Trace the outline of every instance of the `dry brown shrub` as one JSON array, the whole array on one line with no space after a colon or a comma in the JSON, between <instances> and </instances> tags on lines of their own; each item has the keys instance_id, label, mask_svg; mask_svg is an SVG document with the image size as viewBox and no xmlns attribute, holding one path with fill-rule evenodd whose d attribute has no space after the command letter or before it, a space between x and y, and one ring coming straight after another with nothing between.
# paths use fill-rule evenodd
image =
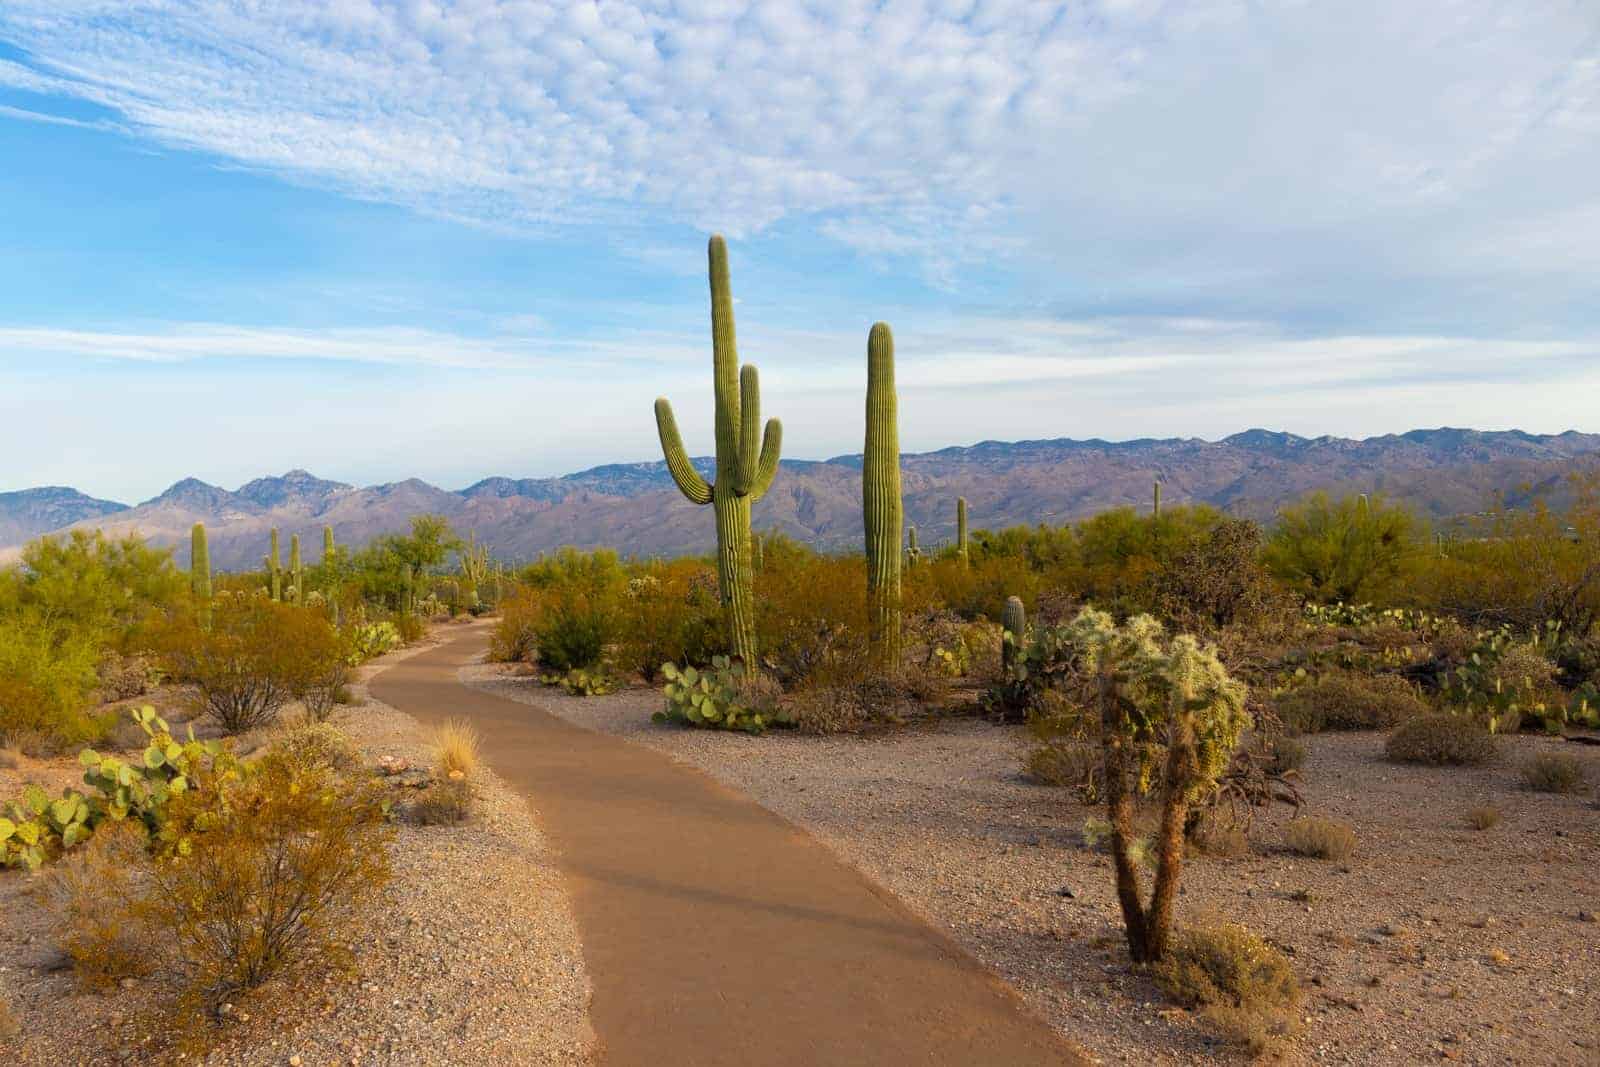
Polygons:
<instances>
[{"instance_id":1,"label":"dry brown shrub","mask_svg":"<svg viewBox=\"0 0 1600 1067\"><path fill-rule=\"evenodd\" d=\"M86 988L103 989L115 986L121 979L149 976L161 963L163 942L154 932L148 892L149 876L146 833L139 822L123 821L101 826L84 847L68 853L41 877L38 889L42 902L51 915L52 937L58 948L73 961L75 975Z\"/></svg>"},{"instance_id":2,"label":"dry brown shrub","mask_svg":"<svg viewBox=\"0 0 1600 1067\"><path fill-rule=\"evenodd\" d=\"M422 792L409 807L409 814L412 821L422 826L456 825L466 821L470 817L475 797L471 783L462 776L437 781Z\"/></svg>"},{"instance_id":3,"label":"dry brown shrub","mask_svg":"<svg viewBox=\"0 0 1600 1067\"><path fill-rule=\"evenodd\" d=\"M1364 676L1355 674L1338 673L1325 675L1313 682L1279 695L1274 701L1276 711L1284 726L1298 732L1313 733L1329 730L1387 729L1407 720L1429 713L1430 709L1405 680L1395 675Z\"/></svg>"},{"instance_id":4,"label":"dry brown shrub","mask_svg":"<svg viewBox=\"0 0 1600 1067\"><path fill-rule=\"evenodd\" d=\"M1586 769L1578 759L1566 754L1547 753L1533 756L1522 764L1521 772L1525 785L1534 791L1561 794L1571 794L1583 791L1586 785Z\"/></svg>"},{"instance_id":5,"label":"dry brown shrub","mask_svg":"<svg viewBox=\"0 0 1600 1067\"><path fill-rule=\"evenodd\" d=\"M1197 1009L1225 1040L1256 1055L1266 1054L1294 1030L1300 991L1293 970L1284 955L1242 926L1220 922L1178 929L1166 957L1155 965L1153 973L1158 985L1183 1006Z\"/></svg>"},{"instance_id":6,"label":"dry brown shrub","mask_svg":"<svg viewBox=\"0 0 1600 1067\"><path fill-rule=\"evenodd\" d=\"M479 765L480 737L475 727L468 721L461 719L451 719L439 725L433 732L432 737L436 772L440 778L448 780L458 776L462 779L470 778L476 771Z\"/></svg>"},{"instance_id":7,"label":"dry brown shrub","mask_svg":"<svg viewBox=\"0 0 1600 1067\"><path fill-rule=\"evenodd\" d=\"M1317 817L1304 817L1291 820L1284 829L1284 845L1295 854L1339 862L1349 858L1354 852L1356 845L1356 836L1352 828L1343 822Z\"/></svg>"},{"instance_id":8,"label":"dry brown shrub","mask_svg":"<svg viewBox=\"0 0 1600 1067\"><path fill-rule=\"evenodd\" d=\"M1480 806L1469 810L1467 814L1467 823L1478 831L1486 831L1498 825L1501 820L1501 814L1498 809L1492 806Z\"/></svg>"},{"instance_id":9,"label":"dry brown shrub","mask_svg":"<svg viewBox=\"0 0 1600 1067\"><path fill-rule=\"evenodd\" d=\"M1445 714L1431 714L1410 720L1400 725L1387 740L1385 750L1389 759L1399 762L1439 766L1481 765L1490 761L1496 753L1496 739L1482 723L1468 717Z\"/></svg>"}]
</instances>

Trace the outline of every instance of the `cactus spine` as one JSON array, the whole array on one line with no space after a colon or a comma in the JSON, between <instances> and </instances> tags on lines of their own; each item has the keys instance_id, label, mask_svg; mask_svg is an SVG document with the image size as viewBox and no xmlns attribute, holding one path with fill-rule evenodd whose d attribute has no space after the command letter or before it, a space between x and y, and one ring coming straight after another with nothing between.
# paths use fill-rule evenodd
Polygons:
<instances>
[{"instance_id":1,"label":"cactus spine","mask_svg":"<svg viewBox=\"0 0 1600 1067\"><path fill-rule=\"evenodd\" d=\"M957 497L957 553L964 566L969 560L968 537L967 500L963 497Z\"/></svg>"},{"instance_id":2,"label":"cactus spine","mask_svg":"<svg viewBox=\"0 0 1600 1067\"><path fill-rule=\"evenodd\" d=\"M1162 486L1160 480L1155 480L1153 490L1153 517L1159 519L1161 515L1161 498Z\"/></svg>"},{"instance_id":3,"label":"cactus spine","mask_svg":"<svg viewBox=\"0 0 1600 1067\"><path fill-rule=\"evenodd\" d=\"M277 528L272 528L270 532L270 553L266 559L266 564L270 580L271 600L280 602L282 598L282 581L279 561L280 557L280 545L279 532Z\"/></svg>"},{"instance_id":4,"label":"cactus spine","mask_svg":"<svg viewBox=\"0 0 1600 1067\"><path fill-rule=\"evenodd\" d=\"M781 422L772 418L761 431L758 371L752 364L739 368L726 246L722 236L712 236L708 248L712 319L716 450L716 475L710 485L695 469L683 445L669 401L663 396L654 402L658 432L668 469L685 498L698 505L712 504L716 519L720 597L731 650L752 670L757 668L751 547L751 505L765 494L776 475L781 447Z\"/></svg>"},{"instance_id":5,"label":"cactus spine","mask_svg":"<svg viewBox=\"0 0 1600 1067\"><path fill-rule=\"evenodd\" d=\"M1024 644L1026 633L1026 615L1023 603L1018 596L1009 596L1004 605L1002 615L1002 626L1008 638L1002 645L1003 666L1009 670L1015 662Z\"/></svg>"},{"instance_id":6,"label":"cactus spine","mask_svg":"<svg viewBox=\"0 0 1600 1067\"><path fill-rule=\"evenodd\" d=\"M863 507L865 520L870 644L874 659L882 669L897 669L901 651L901 550L903 515L898 440L897 398L895 390L893 337L888 325L879 321L871 329L868 341L868 375L863 473Z\"/></svg>"},{"instance_id":7,"label":"cactus spine","mask_svg":"<svg viewBox=\"0 0 1600 1067\"><path fill-rule=\"evenodd\" d=\"M211 618L212 580L206 529L203 523L195 523L191 533L191 565L190 572L192 596L196 603L201 627L209 630Z\"/></svg>"},{"instance_id":8,"label":"cactus spine","mask_svg":"<svg viewBox=\"0 0 1600 1067\"><path fill-rule=\"evenodd\" d=\"M290 541L290 562L291 594L293 602L298 605L304 602L303 573L300 538L298 534L292 534Z\"/></svg>"}]
</instances>

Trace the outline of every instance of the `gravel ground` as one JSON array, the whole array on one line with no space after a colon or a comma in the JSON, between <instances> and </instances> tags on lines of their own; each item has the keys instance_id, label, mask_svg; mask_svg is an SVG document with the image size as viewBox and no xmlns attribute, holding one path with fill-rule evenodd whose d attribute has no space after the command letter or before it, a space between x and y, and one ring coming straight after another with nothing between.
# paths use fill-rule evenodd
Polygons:
<instances>
[{"instance_id":1,"label":"gravel ground","mask_svg":"<svg viewBox=\"0 0 1600 1067\"><path fill-rule=\"evenodd\" d=\"M580 1064L590 1062L589 988L576 928L559 875L527 803L483 771L472 821L452 828L400 825L392 854L394 878L383 894L372 938L357 947L355 974L272 999L278 1010L242 1008L202 1062L218 1065L315 1064ZM46 1065L151 1062L125 1036L138 1014L150 1010L153 991L138 983L109 995L80 992L51 945L42 912L30 899L27 874L5 873L0 882L0 999L8 1000L22 1030L7 1050L13 1063ZM334 719L371 761L393 755L425 768L430 757L426 733L412 718L371 701L337 711ZM31 762L0 772L0 795L13 796L25 777L43 782L75 778L69 767Z\"/></svg>"},{"instance_id":2,"label":"gravel ground","mask_svg":"<svg viewBox=\"0 0 1600 1067\"><path fill-rule=\"evenodd\" d=\"M1305 989L1303 1030L1285 1053L1289 1062L1383 1064L1449 1061L1478 1064L1600 1064L1600 957L1595 872L1600 869L1600 812L1591 796L1544 796L1520 788L1516 763L1536 751L1564 751L1586 761L1591 783L1600 783L1600 751L1541 738L1513 738L1497 764L1481 769L1412 769L1383 762L1381 736L1358 734L1311 737L1303 775L1310 814L1347 821L1359 835L1356 855L1343 865L1293 856L1279 847L1286 810L1257 816L1251 854L1239 859L1196 858L1186 868L1180 915L1219 914L1260 932L1291 955ZM639 688L600 698L575 698L492 665L464 670L463 679L597 730L619 734L702 769L799 824L958 941L1015 986L1042 1016L1105 1063L1191 1063L1220 1055L1203 1025L1127 967L1108 861L1082 844L1080 828L1092 812L1063 791L1030 784L1018 774L1024 731L965 719L866 737L813 738L775 733L759 738L652 725L660 694ZM1504 820L1488 832L1468 829L1464 813L1480 804L1497 806Z\"/></svg>"}]
</instances>

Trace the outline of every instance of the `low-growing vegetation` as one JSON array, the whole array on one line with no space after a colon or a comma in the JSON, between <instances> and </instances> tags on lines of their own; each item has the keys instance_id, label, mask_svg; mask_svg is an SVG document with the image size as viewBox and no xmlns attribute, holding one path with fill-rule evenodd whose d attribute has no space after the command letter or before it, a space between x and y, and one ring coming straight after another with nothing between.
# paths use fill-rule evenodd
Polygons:
<instances>
[{"instance_id":1,"label":"low-growing vegetation","mask_svg":"<svg viewBox=\"0 0 1600 1067\"><path fill-rule=\"evenodd\" d=\"M1353 855L1356 847L1356 835L1351 827L1338 821L1309 815L1289 821L1284 833L1284 845L1289 851L1300 855L1340 862L1347 860Z\"/></svg>"},{"instance_id":2,"label":"low-growing vegetation","mask_svg":"<svg viewBox=\"0 0 1600 1067\"><path fill-rule=\"evenodd\" d=\"M1469 717L1441 713L1422 716L1405 723L1392 733L1386 743L1385 750L1389 758L1397 762L1441 766L1472 766L1487 763L1495 757L1497 751L1496 738L1480 723Z\"/></svg>"},{"instance_id":3,"label":"low-growing vegetation","mask_svg":"<svg viewBox=\"0 0 1600 1067\"><path fill-rule=\"evenodd\" d=\"M1268 1052L1298 1028L1295 1012L1301 997L1298 981L1284 955L1254 934L1236 924L1216 923L1184 927L1177 931L1169 955L1153 969L1158 986L1184 1007L1197 1008L1226 1040L1257 1056Z\"/></svg>"},{"instance_id":4,"label":"low-growing vegetation","mask_svg":"<svg viewBox=\"0 0 1600 1067\"><path fill-rule=\"evenodd\" d=\"M1529 788L1538 792L1565 794L1581 792L1586 788L1586 772L1583 764L1575 757L1563 754L1546 753L1530 757L1521 766L1522 779Z\"/></svg>"}]
</instances>

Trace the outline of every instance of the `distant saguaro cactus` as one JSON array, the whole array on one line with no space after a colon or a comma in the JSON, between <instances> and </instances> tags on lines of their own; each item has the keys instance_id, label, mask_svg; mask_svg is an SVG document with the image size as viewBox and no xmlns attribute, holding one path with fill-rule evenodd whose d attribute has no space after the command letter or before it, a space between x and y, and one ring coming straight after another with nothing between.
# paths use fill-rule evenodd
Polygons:
<instances>
[{"instance_id":1,"label":"distant saguaro cactus","mask_svg":"<svg viewBox=\"0 0 1600 1067\"><path fill-rule=\"evenodd\" d=\"M908 567L915 567L920 560L921 554L919 547L916 527L913 525L908 527L906 557Z\"/></svg>"},{"instance_id":2,"label":"distant saguaro cactus","mask_svg":"<svg viewBox=\"0 0 1600 1067\"><path fill-rule=\"evenodd\" d=\"M291 594L294 603L298 605L304 603L303 571L300 538L298 534L292 534L290 542L290 562Z\"/></svg>"},{"instance_id":3,"label":"distant saguaro cactus","mask_svg":"<svg viewBox=\"0 0 1600 1067\"><path fill-rule=\"evenodd\" d=\"M334 531L331 525L325 525L323 531L323 551L321 561L326 583L324 594L331 620L336 627L340 624L340 606L338 598L338 580L336 566L336 543Z\"/></svg>"},{"instance_id":4,"label":"distant saguaro cactus","mask_svg":"<svg viewBox=\"0 0 1600 1067\"><path fill-rule=\"evenodd\" d=\"M1161 514L1162 494L1162 484L1159 480L1155 480L1153 484L1153 517L1159 519Z\"/></svg>"},{"instance_id":5,"label":"distant saguaro cactus","mask_svg":"<svg viewBox=\"0 0 1600 1067\"><path fill-rule=\"evenodd\" d=\"M272 528L270 532L270 552L265 561L269 576L272 601L282 601L282 583L280 565L280 545L279 532L277 528Z\"/></svg>"},{"instance_id":6,"label":"distant saguaro cactus","mask_svg":"<svg viewBox=\"0 0 1600 1067\"><path fill-rule=\"evenodd\" d=\"M401 566L401 611L410 615L415 609L415 578L412 564L406 563Z\"/></svg>"},{"instance_id":7,"label":"distant saguaro cactus","mask_svg":"<svg viewBox=\"0 0 1600 1067\"><path fill-rule=\"evenodd\" d=\"M964 497L957 497L957 552L962 563L966 564L969 560L968 525L968 517L967 502Z\"/></svg>"},{"instance_id":8,"label":"distant saguaro cactus","mask_svg":"<svg viewBox=\"0 0 1600 1067\"><path fill-rule=\"evenodd\" d=\"M895 390L893 337L888 325L879 321L870 330L868 342L868 374L863 475L863 506L865 523L869 620L869 639L875 661L881 669L896 670L901 654L901 550L903 511L898 443L897 399Z\"/></svg>"},{"instance_id":9,"label":"distant saguaro cactus","mask_svg":"<svg viewBox=\"0 0 1600 1067\"><path fill-rule=\"evenodd\" d=\"M716 454L716 475L711 485L696 471L684 447L669 401L663 396L654 402L658 432L668 469L682 494L694 504L714 506L717 527L719 592L731 650L753 671L757 666L751 546L751 504L765 495L777 472L781 443L781 422L772 418L761 432L759 376L753 364L739 368L726 245L721 235L711 237L708 248L712 317Z\"/></svg>"},{"instance_id":10,"label":"distant saguaro cactus","mask_svg":"<svg viewBox=\"0 0 1600 1067\"><path fill-rule=\"evenodd\" d=\"M1010 639L1004 641L1002 648L1003 666L1009 670L1024 646L1026 634L1026 612L1022 600L1016 596L1009 596L1004 605L1002 615L1002 626L1005 633Z\"/></svg>"},{"instance_id":11,"label":"distant saguaro cactus","mask_svg":"<svg viewBox=\"0 0 1600 1067\"><path fill-rule=\"evenodd\" d=\"M462 573L464 589L463 593L467 608L477 608L480 604L479 587L487 575L489 563L489 554L487 546L481 546L477 543L474 531L469 534L469 542L460 552L460 565Z\"/></svg>"},{"instance_id":12,"label":"distant saguaro cactus","mask_svg":"<svg viewBox=\"0 0 1600 1067\"><path fill-rule=\"evenodd\" d=\"M212 581L207 534L204 523L194 523L191 534L191 566L190 570L191 590L202 628L209 629L211 619Z\"/></svg>"}]
</instances>

